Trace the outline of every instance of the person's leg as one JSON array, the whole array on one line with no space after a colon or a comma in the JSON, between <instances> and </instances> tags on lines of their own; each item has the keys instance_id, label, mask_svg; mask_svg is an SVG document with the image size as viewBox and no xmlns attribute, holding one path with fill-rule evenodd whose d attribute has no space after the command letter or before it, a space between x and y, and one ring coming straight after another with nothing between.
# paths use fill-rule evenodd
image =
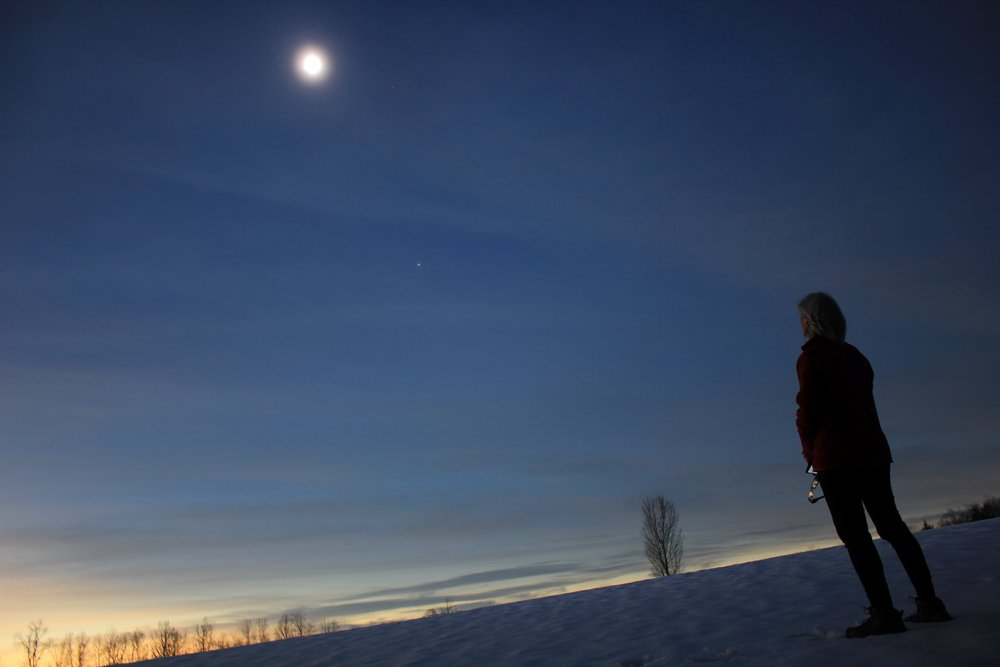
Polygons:
<instances>
[{"instance_id":1,"label":"person's leg","mask_svg":"<svg viewBox=\"0 0 1000 667\"><path fill-rule=\"evenodd\" d=\"M921 547L909 528L902 519L895 504L891 487L890 467L886 465L867 469L862 484L865 506L880 536L888 542L896 552L916 591L917 611L906 619L918 622L938 622L950 620L950 616L944 604L936 595L930 571Z\"/></svg>"},{"instance_id":2,"label":"person's leg","mask_svg":"<svg viewBox=\"0 0 1000 667\"><path fill-rule=\"evenodd\" d=\"M846 547L852 563L873 609L892 610L893 606L882 563L869 532L857 469L837 469L819 472L819 478L837 534Z\"/></svg>"},{"instance_id":3,"label":"person's leg","mask_svg":"<svg viewBox=\"0 0 1000 667\"><path fill-rule=\"evenodd\" d=\"M901 517L896 506L891 486L889 465L861 469L860 481L864 505L880 537L888 542L896 552L916 591L917 597L930 600L936 597L930 571L919 543Z\"/></svg>"}]
</instances>

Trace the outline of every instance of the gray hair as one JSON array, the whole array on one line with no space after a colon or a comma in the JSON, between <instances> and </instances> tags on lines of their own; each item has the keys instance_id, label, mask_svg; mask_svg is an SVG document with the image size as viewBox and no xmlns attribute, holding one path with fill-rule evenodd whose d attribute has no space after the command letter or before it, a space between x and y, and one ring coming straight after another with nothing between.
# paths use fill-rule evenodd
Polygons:
<instances>
[{"instance_id":1,"label":"gray hair","mask_svg":"<svg viewBox=\"0 0 1000 667\"><path fill-rule=\"evenodd\" d=\"M805 322L807 335L811 337L820 337L840 344L844 343L846 332L846 321L836 301L828 294L821 292L815 292L807 295L798 303L798 311Z\"/></svg>"}]
</instances>

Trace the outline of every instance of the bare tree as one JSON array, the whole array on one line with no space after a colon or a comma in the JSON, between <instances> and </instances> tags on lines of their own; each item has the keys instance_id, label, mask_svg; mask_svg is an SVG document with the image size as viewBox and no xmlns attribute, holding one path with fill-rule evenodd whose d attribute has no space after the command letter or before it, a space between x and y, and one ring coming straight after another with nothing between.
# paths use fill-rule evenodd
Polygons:
<instances>
[{"instance_id":1,"label":"bare tree","mask_svg":"<svg viewBox=\"0 0 1000 667\"><path fill-rule=\"evenodd\" d=\"M254 643L265 643L270 640L268 619L265 617L261 617L253 621L253 635Z\"/></svg>"},{"instance_id":2,"label":"bare tree","mask_svg":"<svg viewBox=\"0 0 1000 667\"><path fill-rule=\"evenodd\" d=\"M152 658L169 657L179 655L185 638L169 621L161 621L156 629L151 636L152 640Z\"/></svg>"},{"instance_id":3,"label":"bare tree","mask_svg":"<svg viewBox=\"0 0 1000 667\"><path fill-rule=\"evenodd\" d=\"M291 617L289 613L285 611L279 618L276 624L275 629L276 634L279 639L287 639L293 636L293 629Z\"/></svg>"},{"instance_id":4,"label":"bare tree","mask_svg":"<svg viewBox=\"0 0 1000 667\"><path fill-rule=\"evenodd\" d=\"M206 652L214 649L216 645L214 637L215 625L206 616L194 629L194 648L196 652Z\"/></svg>"},{"instance_id":5,"label":"bare tree","mask_svg":"<svg viewBox=\"0 0 1000 667\"><path fill-rule=\"evenodd\" d=\"M241 646L267 642L270 638L268 621L266 617L256 618L257 619L246 618L239 621L237 628L239 634L234 641L234 645Z\"/></svg>"},{"instance_id":6,"label":"bare tree","mask_svg":"<svg viewBox=\"0 0 1000 667\"><path fill-rule=\"evenodd\" d=\"M683 558L683 537L676 509L671 501L667 501L662 495L645 498L642 503L643 519L642 535L645 549L645 554L651 565L651 573L658 577L670 576L680 571Z\"/></svg>"},{"instance_id":7,"label":"bare tree","mask_svg":"<svg viewBox=\"0 0 1000 667\"><path fill-rule=\"evenodd\" d=\"M72 667L86 667L90 638L84 633L82 633L77 636L74 654L73 655Z\"/></svg>"},{"instance_id":8,"label":"bare tree","mask_svg":"<svg viewBox=\"0 0 1000 667\"><path fill-rule=\"evenodd\" d=\"M138 662L147 659L147 653L145 643L146 633L138 629L122 635L122 639L126 647L127 662Z\"/></svg>"},{"instance_id":9,"label":"bare tree","mask_svg":"<svg viewBox=\"0 0 1000 667\"><path fill-rule=\"evenodd\" d=\"M429 609L425 612L424 617L430 617L449 614L453 613L457 610L455 606L449 598L445 602L443 606Z\"/></svg>"},{"instance_id":10,"label":"bare tree","mask_svg":"<svg viewBox=\"0 0 1000 667\"><path fill-rule=\"evenodd\" d=\"M312 634L314 630L313 624L308 621L302 611L297 611L291 614L290 619L292 625L296 636L301 637Z\"/></svg>"},{"instance_id":11,"label":"bare tree","mask_svg":"<svg viewBox=\"0 0 1000 667\"><path fill-rule=\"evenodd\" d=\"M95 641L98 663L102 665L115 665L123 663L126 658L126 652L128 645L128 640L127 635L112 630L96 637Z\"/></svg>"},{"instance_id":12,"label":"bare tree","mask_svg":"<svg viewBox=\"0 0 1000 667\"><path fill-rule=\"evenodd\" d=\"M254 643L254 623L252 619L246 618L240 620L238 624L238 635L234 643L238 646L246 646Z\"/></svg>"},{"instance_id":13,"label":"bare tree","mask_svg":"<svg viewBox=\"0 0 1000 667\"><path fill-rule=\"evenodd\" d=\"M72 634L68 634L61 640L52 646L50 655L52 667L74 667L73 656L74 658L74 638Z\"/></svg>"},{"instance_id":14,"label":"bare tree","mask_svg":"<svg viewBox=\"0 0 1000 667\"><path fill-rule=\"evenodd\" d=\"M43 655L48 646L43 639L48 630L44 625L42 621L40 620L29 623L26 635L19 633L15 635L16 642L24 651L25 655L25 659L27 667L39 667Z\"/></svg>"},{"instance_id":15,"label":"bare tree","mask_svg":"<svg viewBox=\"0 0 1000 667\"><path fill-rule=\"evenodd\" d=\"M332 619L328 619L322 619L319 624L319 632L325 634L336 632L340 629L340 624L336 621Z\"/></svg>"},{"instance_id":16,"label":"bare tree","mask_svg":"<svg viewBox=\"0 0 1000 667\"><path fill-rule=\"evenodd\" d=\"M87 667L88 646L90 641L86 634L81 634L75 637L71 634L67 634L64 638L57 643L50 646L51 667Z\"/></svg>"}]
</instances>

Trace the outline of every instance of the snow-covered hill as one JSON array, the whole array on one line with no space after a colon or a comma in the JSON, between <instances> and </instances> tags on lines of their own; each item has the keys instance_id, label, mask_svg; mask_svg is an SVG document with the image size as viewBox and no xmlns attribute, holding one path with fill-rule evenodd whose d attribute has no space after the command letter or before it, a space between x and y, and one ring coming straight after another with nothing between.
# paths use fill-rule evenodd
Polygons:
<instances>
[{"instance_id":1,"label":"snow-covered hill","mask_svg":"<svg viewBox=\"0 0 1000 667\"><path fill-rule=\"evenodd\" d=\"M149 667L301 667L366 665L395 666L474 667L483 665L632 667L730 661L741 665L780 666L906 666L1000 665L1000 519L918 532L940 592L956 619L950 623L931 625L910 624L908 633L857 640L843 640L843 629L864 617L865 599L843 548L837 547L683 575L404 622L145 663ZM912 609L909 584L888 544L878 543L898 608Z\"/></svg>"}]
</instances>

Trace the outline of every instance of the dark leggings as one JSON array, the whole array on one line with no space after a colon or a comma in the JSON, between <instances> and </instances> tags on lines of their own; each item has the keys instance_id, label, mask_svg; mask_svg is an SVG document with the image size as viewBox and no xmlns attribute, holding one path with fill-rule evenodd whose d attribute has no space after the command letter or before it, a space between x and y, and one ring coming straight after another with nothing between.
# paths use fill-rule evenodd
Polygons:
<instances>
[{"instance_id":1,"label":"dark leggings","mask_svg":"<svg viewBox=\"0 0 1000 667\"><path fill-rule=\"evenodd\" d=\"M889 465L827 470L819 473L819 479L838 535L847 548L852 563L873 608L880 609L892 609L893 605L881 560L869 532L865 509L871 518L880 537L890 544L897 554L914 587L919 598L932 599L935 594L930 572L920 546L900 516L896 507L891 487Z\"/></svg>"}]
</instances>

